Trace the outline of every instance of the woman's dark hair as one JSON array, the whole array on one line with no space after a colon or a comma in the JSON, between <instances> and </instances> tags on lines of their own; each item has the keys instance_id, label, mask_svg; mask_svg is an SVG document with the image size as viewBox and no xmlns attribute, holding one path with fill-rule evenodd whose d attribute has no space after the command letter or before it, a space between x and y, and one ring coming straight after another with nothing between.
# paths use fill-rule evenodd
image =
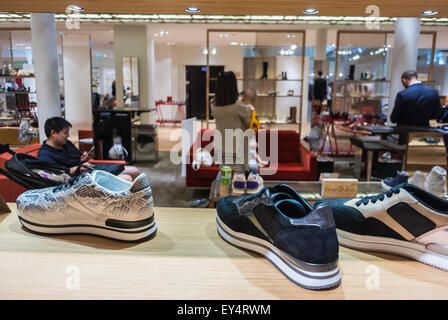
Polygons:
<instances>
[{"instance_id":1,"label":"woman's dark hair","mask_svg":"<svg viewBox=\"0 0 448 320\"><path fill-rule=\"evenodd\" d=\"M216 85L215 94L215 106L224 106L234 104L237 100L239 95L237 85L237 81L235 75L232 71L227 71L219 74Z\"/></svg>"},{"instance_id":2,"label":"woman's dark hair","mask_svg":"<svg viewBox=\"0 0 448 320\"><path fill-rule=\"evenodd\" d=\"M71 123L61 117L54 117L47 119L44 126L46 136L49 137L51 136L51 130L53 130L57 133L58 133L67 127L72 127Z\"/></svg>"}]
</instances>

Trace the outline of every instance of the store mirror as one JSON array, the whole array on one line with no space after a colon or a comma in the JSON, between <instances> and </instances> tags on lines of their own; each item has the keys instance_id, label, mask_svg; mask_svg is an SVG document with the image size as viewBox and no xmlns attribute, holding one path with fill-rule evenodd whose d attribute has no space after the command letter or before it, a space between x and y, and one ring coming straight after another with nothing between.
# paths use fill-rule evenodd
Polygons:
<instances>
[{"instance_id":1,"label":"store mirror","mask_svg":"<svg viewBox=\"0 0 448 320\"><path fill-rule=\"evenodd\" d=\"M138 57L123 57L122 60L123 85L124 87L124 105L128 106L139 107L139 89L138 66Z\"/></svg>"}]
</instances>

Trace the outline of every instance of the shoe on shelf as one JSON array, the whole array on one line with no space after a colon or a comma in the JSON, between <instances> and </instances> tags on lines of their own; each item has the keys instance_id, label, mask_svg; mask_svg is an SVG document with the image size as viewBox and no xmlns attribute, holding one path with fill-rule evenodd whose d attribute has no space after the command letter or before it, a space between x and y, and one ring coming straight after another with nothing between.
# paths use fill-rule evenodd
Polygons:
<instances>
[{"instance_id":1,"label":"shoe on shelf","mask_svg":"<svg viewBox=\"0 0 448 320\"><path fill-rule=\"evenodd\" d=\"M338 242L331 208L327 206L319 206L314 209L296 192L290 187L286 185L278 185L274 187L264 187L257 193L243 197L227 197L220 200L217 205L217 227L219 235L227 242L237 247L255 252L266 258L288 278L295 283L307 289L324 289L334 287L340 283L341 277L338 265Z\"/></svg>"},{"instance_id":2,"label":"shoe on shelf","mask_svg":"<svg viewBox=\"0 0 448 320\"><path fill-rule=\"evenodd\" d=\"M252 194L256 193L261 190L262 187L263 189L263 179L259 174L251 172L248 177L246 183L246 188L247 194Z\"/></svg>"},{"instance_id":3,"label":"shoe on shelf","mask_svg":"<svg viewBox=\"0 0 448 320\"><path fill-rule=\"evenodd\" d=\"M383 191L390 189L390 188L407 182L409 178L409 174L407 172L403 171L397 171L397 173L395 177L391 178L387 178L382 180L381 184Z\"/></svg>"},{"instance_id":4,"label":"shoe on shelf","mask_svg":"<svg viewBox=\"0 0 448 320\"><path fill-rule=\"evenodd\" d=\"M96 170L90 173L85 173L77 177L70 178L69 182L55 187L27 191L17 198L17 212L19 220L25 229L32 232L42 234L90 234L118 240L134 242L148 240L155 236L157 228L154 220L152 192L146 174L141 174L133 183L124 180L104 171Z\"/></svg>"},{"instance_id":5,"label":"shoe on shelf","mask_svg":"<svg viewBox=\"0 0 448 320\"><path fill-rule=\"evenodd\" d=\"M242 173L235 173L233 177L232 186L232 195L244 195L245 193L246 182L246 178L244 174Z\"/></svg>"},{"instance_id":6,"label":"shoe on shelf","mask_svg":"<svg viewBox=\"0 0 448 320\"><path fill-rule=\"evenodd\" d=\"M373 196L349 200L345 199L331 199L318 201L315 206L328 205L332 207L340 245L359 250L365 250L383 252L407 257L432 266L448 271L448 202L428 192L410 184L403 184L394 187L383 193Z\"/></svg>"},{"instance_id":7,"label":"shoe on shelf","mask_svg":"<svg viewBox=\"0 0 448 320\"><path fill-rule=\"evenodd\" d=\"M439 197L445 197L447 191L446 186L447 173L445 169L439 166L434 166L431 171L426 178L425 183L425 189L429 192Z\"/></svg>"},{"instance_id":8,"label":"shoe on shelf","mask_svg":"<svg viewBox=\"0 0 448 320\"><path fill-rule=\"evenodd\" d=\"M416 171L413 176L413 177L408 180L408 183L416 186L424 190L426 190L425 183L426 177L427 179L427 174L423 172L419 171Z\"/></svg>"}]
</instances>

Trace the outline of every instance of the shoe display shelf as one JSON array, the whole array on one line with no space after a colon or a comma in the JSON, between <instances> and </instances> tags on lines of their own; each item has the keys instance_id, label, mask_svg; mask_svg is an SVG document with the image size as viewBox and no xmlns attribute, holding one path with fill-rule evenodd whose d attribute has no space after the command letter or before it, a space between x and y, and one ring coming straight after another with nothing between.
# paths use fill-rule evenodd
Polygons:
<instances>
[{"instance_id":1,"label":"shoe display shelf","mask_svg":"<svg viewBox=\"0 0 448 320\"><path fill-rule=\"evenodd\" d=\"M304 199L312 204L317 201L322 199L321 193L322 183L321 181L288 181L286 182L270 180L264 180L264 186L271 187L283 183L287 184L299 193ZM373 181L369 182L365 181L358 181L358 197L362 197L375 195L382 192L381 187L381 182ZM216 180L214 180L211 185L209 197L209 208L215 208L216 204L222 197L220 196L215 196L214 190L219 190L219 186L216 186ZM230 185L230 190L228 195L232 196L232 191Z\"/></svg>"},{"instance_id":2,"label":"shoe display shelf","mask_svg":"<svg viewBox=\"0 0 448 320\"><path fill-rule=\"evenodd\" d=\"M140 243L126 243L88 235L68 235L46 236L29 233L22 229L17 218L15 203L9 203L10 213L0 213L0 277L0 299L186 299L190 300L213 299L223 300L250 299L260 300L265 299L398 299L446 299L448 292L448 279L446 272L409 259L396 256L339 247L339 267L342 273L342 283L332 290L315 291L301 288L289 280L265 258L229 245L217 234L216 209L178 208L154 208L158 229L157 235L151 240Z\"/></svg>"}]
</instances>

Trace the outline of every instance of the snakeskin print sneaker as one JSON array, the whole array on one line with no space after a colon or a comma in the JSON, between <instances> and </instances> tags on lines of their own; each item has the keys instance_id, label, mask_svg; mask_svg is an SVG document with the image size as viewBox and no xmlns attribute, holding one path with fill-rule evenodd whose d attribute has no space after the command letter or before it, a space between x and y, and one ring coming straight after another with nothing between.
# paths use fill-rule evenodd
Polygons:
<instances>
[{"instance_id":1,"label":"snakeskin print sneaker","mask_svg":"<svg viewBox=\"0 0 448 320\"><path fill-rule=\"evenodd\" d=\"M141 241L148 240L155 235L157 228L154 220L152 192L146 175L142 174L132 183L119 178L107 172L98 170L90 173L85 173L75 178L71 178L67 183L54 187L27 191L17 198L17 212L19 220L25 229L32 232L42 234L91 234L113 239L125 241Z\"/></svg>"}]
</instances>

